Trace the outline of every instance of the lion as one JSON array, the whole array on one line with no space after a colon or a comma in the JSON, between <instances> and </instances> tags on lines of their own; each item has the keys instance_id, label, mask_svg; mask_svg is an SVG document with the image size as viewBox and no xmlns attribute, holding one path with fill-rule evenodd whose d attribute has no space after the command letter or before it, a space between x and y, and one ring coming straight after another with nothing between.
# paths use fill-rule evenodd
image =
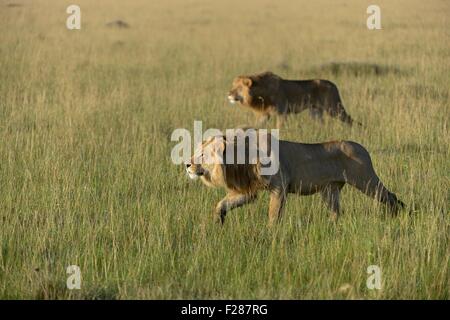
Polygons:
<instances>
[{"instance_id":1,"label":"lion","mask_svg":"<svg viewBox=\"0 0 450 320\"><path fill-rule=\"evenodd\" d=\"M331 116L339 119L350 126L354 123L361 125L361 123L354 121L347 113L344 108L337 86L331 81L319 79L317 80L286 80L271 72L265 72L259 74L247 76L239 76L233 80L232 88L228 94L228 100L233 104L238 103L243 106L250 108L256 114L256 126L261 127L269 120L271 116L276 116L277 120L276 126L279 130L285 121L288 114L296 114L308 109L312 117L317 119L322 122L324 111Z\"/></svg>"},{"instance_id":2,"label":"lion","mask_svg":"<svg viewBox=\"0 0 450 320\"><path fill-rule=\"evenodd\" d=\"M227 191L227 195L217 204L214 216L223 224L228 211L252 202L257 198L257 193L264 190L270 192L269 217L269 225L272 225L281 219L283 210L288 194L309 195L319 193L331 212L330 220L336 220L340 213L340 193L345 184L349 184L369 196L388 206L393 214L406 205L385 187L375 172L368 151L358 143L350 141L337 141L309 144L280 140L270 140L278 142L278 160L279 164L277 172L271 175L265 175L261 174L262 165L260 160L250 164L248 156L245 163L236 165L236 161L226 161L227 149L232 148L236 149L236 139L228 139L224 136L215 136L205 140L185 165L187 173L191 179L200 179L206 185L210 187L224 187ZM208 163L204 158L207 153L213 160ZM269 145L268 150L270 154L274 149ZM250 144L245 143L247 154ZM266 135L272 139L277 139L271 135Z\"/></svg>"}]
</instances>

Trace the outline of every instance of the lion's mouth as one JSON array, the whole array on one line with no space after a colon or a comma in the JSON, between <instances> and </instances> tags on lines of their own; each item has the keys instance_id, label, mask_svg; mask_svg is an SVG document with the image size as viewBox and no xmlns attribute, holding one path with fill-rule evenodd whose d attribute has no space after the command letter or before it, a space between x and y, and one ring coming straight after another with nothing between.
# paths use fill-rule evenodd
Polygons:
<instances>
[{"instance_id":1,"label":"lion's mouth","mask_svg":"<svg viewBox=\"0 0 450 320\"><path fill-rule=\"evenodd\" d=\"M229 95L228 98L228 99L231 104L234 104L241 101L240 97L236 97L236 96Z\"/></svg>"},{"instance_id":2,"label":"lion's mouth","mask_svg":"<svg viewBox=\"0 0 450 320\"><path fill-rule=\"evenodd\" d=\"M188 175L191 180L196 180L200 177L199 176L193 173L189 172L188 171Z\"/></svg>"},{"instance_id":3,"label":"lion's mouth","mask_svg":"<svg viewBox=\"0 0 450 320\"><path fill-rule=\"evenodd\" d=\"M190 179L195 180L197 180L201 175L202 177L204 173L200 171L201 172L191 172L190 170L186 169L186 171Z\"/></svg>"}]
</instances>

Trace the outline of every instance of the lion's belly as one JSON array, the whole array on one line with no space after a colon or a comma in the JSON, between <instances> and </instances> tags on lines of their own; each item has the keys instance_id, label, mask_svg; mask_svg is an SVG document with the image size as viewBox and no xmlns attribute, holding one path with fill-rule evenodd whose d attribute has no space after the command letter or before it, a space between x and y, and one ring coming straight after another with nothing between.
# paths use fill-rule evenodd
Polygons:
<instances>
[{"instance_id":1,"label":"lion's belly","mask_svg":"<svg viewBox=\"0 0 450 320\"><path fill-rule=\"evenodd\" d=\"M284 95L287 101L287 109L289 113L298 113L310 108L315 104L312 97L310 88L305 88L305 84L299 85L297 81L284 81L285 86L284 91Z\"/></svg>"},{"instance_id":2,"label":"lion's belly","mask_svg":"<svg viewBox=\"0 0 450 320\"><path fill-rule=\"evenodd\" d=\"M288 188L288 192L303 195L311 195L316 193L319 192L327 187L332 181L326 181L319 183L312 183L308 181L305 181L302 180L291 183Z\"/></svg>"},{"instance_id":3,"label":"lion's belly","mask_svg":"<svg viewBox=\"0 0 450 320\"><path fill-rule=\"evenodd\" d=\"M345 155L343 155L339 148L340 143L336 142L332 142L323 144L303 144L284 141L280 141L279 148L279 152L284 157L280 157L281 177L281 181L286 181L287 192L308 195L321 191L331 183L336 182L345 182L346 178Z\"/></svg>"},{"instance_id":4,"label":"lion's belly","mask_svg":"<svg viewBox=\"0 0 450 320\"><path fill-rule=\"evenodd\" d=\"M300 98L299 96L299 99L295 99L294 101L288 101L288 105L287 109L288 113L299 113L305 110L311 106L311 104L308 99Z\"/></svg>"},{"instance_id":5,"label":"lion's belly","mask_svg":"<svg viewBox=\"0 0 450 320\"><path fill-rule=\"evenodd\" d=\"M303 163L295 170L291 170L290 178L288 189L290 193L297 193L303 195L309 195L320 191L327 187L330 183L337 182L345 182L345 171L338 162L331 160L329 161L316 162L314 161Z\"/></svg>"},{"instance_id":6,"label":"lion's belly","mask_svg":"<svg viewBox=\"0 0 450 320\"><path fill-rule=\"evenodd\" d=\"M298 104L294 105L290 105L288 109L288 113L292 113L294 114L302 112L308 108L308 105L306 104Z\"/></svg>"}]
</instances>

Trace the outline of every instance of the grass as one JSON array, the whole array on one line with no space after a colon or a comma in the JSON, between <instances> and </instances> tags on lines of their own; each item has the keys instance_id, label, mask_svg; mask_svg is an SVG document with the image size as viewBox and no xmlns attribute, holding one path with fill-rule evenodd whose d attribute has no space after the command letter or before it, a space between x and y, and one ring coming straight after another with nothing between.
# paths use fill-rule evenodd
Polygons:
<instances>
[{"instance_id":1,"label":"grass","mask_svg":"<svg viewBox=\"0 0 450 320\"><path fill-rule=\"evenodd\" d=\"M447 1L380 1L383 30L369 31L366 27L366 4L359 1L225 1L153 1L135 0L125 3L81 0L82 30L70 31L65 28L67 2L14 0L0 3L0 112L0 295L1 299L164 299L168 298L365 299L449 299L449 186L449 120L450 72ZM414 210L410 217L407 211L392 219L383 208L351 187L345 187L342 198L343 214L336 226L328 222L328 212L318 196L289 198L282 224L272 229L266 228L268 196L260 193L259 202L231 212L223 229L212 223L212 209L225 193L188 180L182 167L170 163L171 132L178 127L192 130L194 120L203 120L203 127L230 128L253 121L252 114L227 104L225 96L235 75L271 70L287 78L328 78L337 84L348 112L367 127L350 129L328 118L324 126L310 119L307 113L291 118L280 134L283 139L306 142L346 139L364 144L372 155L375 168L384 183ZM66 267L74 264L82 268L81 290L66 290ZM369 290L366 286L368 265L380 265L382 272L382 290ZM107 27L106 23L121 19L131 26L126 29Z\"/></svg>"}]
</instances>

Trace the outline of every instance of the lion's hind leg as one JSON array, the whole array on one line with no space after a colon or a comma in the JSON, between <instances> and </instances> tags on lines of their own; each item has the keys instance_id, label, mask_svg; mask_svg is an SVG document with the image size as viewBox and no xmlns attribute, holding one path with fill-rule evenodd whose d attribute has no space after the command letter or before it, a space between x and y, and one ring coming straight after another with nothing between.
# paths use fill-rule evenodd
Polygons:
<instances>
[{"instance_id":1,"label":"lion's hind leg","mask_svg":"<svg viewBox=\"0 0 450 320\"><path fill-rule=\"evenodd\" d=\"M345 183L339 182L335 182L337 183L332 183L322 190L321 189L321 194L322 198L327 205L328 207L331 211L331 220L333 221L337 220L338 217L340 212L340 192Z\"/></svg>"},{"instance_id":2,"label":"lion's hind leg","mask_svg":"<svg viewBox=\"0 0 450 320\"><path fill-rule=\"evenodd\" d=\"M346 141L348 142L341 142L340 147L347 158L347 161L350 161L354 164L347 166L343 177L345 181L367 195L389 206L392 212L396 213L400 208L404 207L404 203L397 199L397 196L386 188L380 180L373 167L368 151L360 145L356 143Z\"/></svg>"}]
</instances>

